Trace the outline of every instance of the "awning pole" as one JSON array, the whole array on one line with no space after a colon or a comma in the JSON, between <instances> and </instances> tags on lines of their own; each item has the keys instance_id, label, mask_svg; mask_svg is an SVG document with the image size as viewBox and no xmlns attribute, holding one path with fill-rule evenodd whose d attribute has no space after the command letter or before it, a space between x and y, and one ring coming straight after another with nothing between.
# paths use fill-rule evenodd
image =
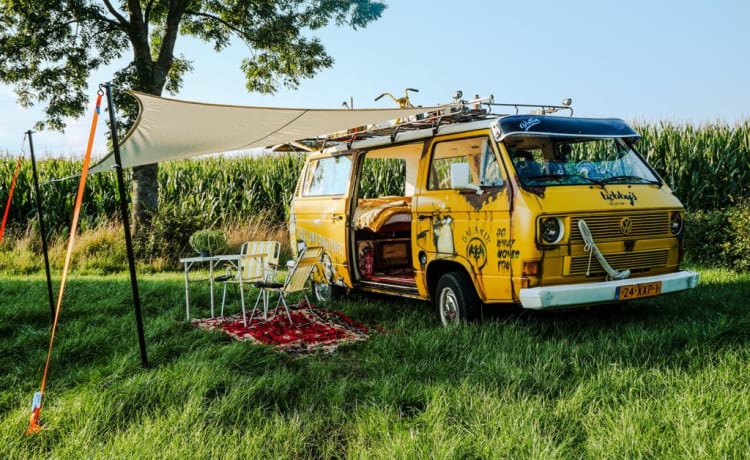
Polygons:
<instances>
[{"instance_id":1,"label":"awning pole","mask_svg":"<svg viewBox=\"0 0 750 460\"><path fill-rule=\"evenodd\" d=\"M46 237L46 231L44 221L41 196L39 187L37 170L31 130L25 133L28 135L33 177L33 182L39 225L41 236L41 240L45 266L48 293L51 317L54 322L55 312L55 306L50 267Z\"/></svg>"},{"instance_id":2,"label":"awning pole","mask_svg":"<svg viewBox=\"0 0 750 460\"><path fill-rule=\"evenodd\" d=\"M113 103L111 91L111 83L109 82L103 85L106 89L113 149L120 201L121 217L125 235L125 239L131 282L140 350L142 366L148 368L148 361L140 302L131 234L128 213L128 207L125 196L125 191L123 174L117 132L117 126L115 116L115 109Z\"/></svg>"}]
</instances>

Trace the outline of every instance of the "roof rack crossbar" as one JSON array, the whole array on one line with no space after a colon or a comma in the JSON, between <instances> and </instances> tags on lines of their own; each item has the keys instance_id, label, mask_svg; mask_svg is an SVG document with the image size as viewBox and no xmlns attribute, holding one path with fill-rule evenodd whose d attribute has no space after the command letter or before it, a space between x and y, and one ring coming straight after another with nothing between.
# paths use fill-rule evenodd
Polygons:
<instances>
[{"instance_id":1,"label":"roof rack crossbar","mask_svg":"<svg viewBox=\"0 0 750 460\"><path fill-rule=\"evenodd\" d=\"M571 117L573 116L573 108L569 105L557 105L535 104L504 103L496 103L493 102L484 104L493 107L511 107L515 109L515 115L519 114L520 108L529 108L538 109L531 113L542 115L554 113L563 110L568 110Z\"/></svg>"}]
</instances>

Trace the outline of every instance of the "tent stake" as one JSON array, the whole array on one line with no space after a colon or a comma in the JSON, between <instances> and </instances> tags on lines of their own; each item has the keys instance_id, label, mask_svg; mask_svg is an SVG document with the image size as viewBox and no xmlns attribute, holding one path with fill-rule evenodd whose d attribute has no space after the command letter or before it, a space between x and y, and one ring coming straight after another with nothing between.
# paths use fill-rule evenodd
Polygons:
<instances>
[{"instance_id":1,"label":"tent stake","mask_svg":"<svg viewBox=\"0 0 750 460\"><path fill-rule=\"evenodd\" d=\"M125 196L125 191L123 174L117 132L117 128L111 90L111 83L109 82L103 85L106 89L106 93L108 104L110 125L115 163L120 201L121 216L124 229L127 254L128 259L135 314L141 357L141 361L143 368L148 367L148 362L141 309L135 265L132 240L128 215L128 208Z\"/></svg>"},{"instance_id":2,"label":"tent stake","mask_svg":"<svg viewBox=\"0 0 750 460\"><path fill-rule=\"evenodd\" d=\"M55 312L55 305L52 284L46 237L46 231L44 221L41 196L40 194L37 169L31 130L26 132L28 137L32 167L34 191L38 217L46 274L48 294L50 307L51 318L54 322Z\"/></svg>"}]
</instances>

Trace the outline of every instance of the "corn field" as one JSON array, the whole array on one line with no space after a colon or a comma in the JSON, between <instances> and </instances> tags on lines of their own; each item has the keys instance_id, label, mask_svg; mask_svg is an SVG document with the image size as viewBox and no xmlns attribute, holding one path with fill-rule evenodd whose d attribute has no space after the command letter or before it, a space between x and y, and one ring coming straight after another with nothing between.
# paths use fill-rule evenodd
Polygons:
<instances>
[{"instance_id":1,"label":"corn field","mask_svg":"<svg viewBox=\"0 0 750 460\"><path fill-rule=\"evenodd\" d=\"M166 163L159 169L160 208L172 208L176 215L201 215L205 226L235 225L252 216L267 212L275 222L285 222L300 170L304 163L304 156L297 154L284 154L270 156L235 158L220 157L198 160L186 160Z\"/></svg>"},{"instance_id":2,"label":"corn field","mask_svg":"<svg viewBox=\"0 0 750 460\"><path fill-rule=\"evenodd\" d=\"M237 225L259 214L266 215L277 224L285 221L304 156L297 154L277 154L254 157L219 157L163 163L159 170L160 198L159 212L170 217L166 220L173 225L198 228ZM733 127L725 124L677 125L667 123L636 125L636 130L643 135L638 144L639 150L667 182L689 210L703 210L724 208L750 195L750 120ZM41 195L49 237L65 237L69 228L81 165L81 161L68 159L49 159L38 162ZM115 174L107 172L88 176L80 229L87 230L118 219L119 209ZM29 161L23 161L9 215L8 233L19 235L37 230L36 205L32 188L32 169ZM391 177L393 189L404 188L397 179L402 166L398 161L374 162L364 173L364 177ZM17 158L9 151L0 161L0 198L4 207ZM399 190L364 190L368 194L395 194Z\"/></svg>"},{"instance_id":3,"label":"corn field","mask_svg":"<svg viewBox=\"0 0 750 460\"><path fill-rule=\"evenodd\" d=\"M639 125L634 127L643 137L636 146L657 171L667 182L686 207L691 210L707 210L724 208L750 196L750 120L733 126L715 123L697 126L689 125L676 125L662 122L657 125Z\"/></svg>"}]
</instances>

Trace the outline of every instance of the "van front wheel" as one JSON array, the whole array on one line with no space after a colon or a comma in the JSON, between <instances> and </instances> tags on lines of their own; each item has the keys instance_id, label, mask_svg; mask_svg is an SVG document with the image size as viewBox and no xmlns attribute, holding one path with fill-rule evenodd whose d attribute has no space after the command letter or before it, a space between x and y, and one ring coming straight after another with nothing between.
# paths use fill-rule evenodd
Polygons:
<instances>
[{"instance_id":1,"label":"van front wheel","mask_svg":"<svg viewBox=\"0 0 750 460\"><path fill-rule=\"evenodd\" d=\"M441 322L445 326L449 326L472 320L476 318L479 308L480 302L469 278L464 272L458 271L454 271L445 274L441 276L438 282L435 294L434 301L437 314Z\"/></svg>"}]
</instances>

